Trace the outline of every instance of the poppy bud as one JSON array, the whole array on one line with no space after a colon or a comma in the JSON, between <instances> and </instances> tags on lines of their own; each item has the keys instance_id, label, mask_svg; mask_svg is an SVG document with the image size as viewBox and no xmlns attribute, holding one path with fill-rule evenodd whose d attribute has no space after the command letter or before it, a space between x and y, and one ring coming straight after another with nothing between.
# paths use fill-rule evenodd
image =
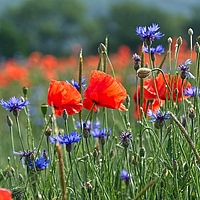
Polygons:
<instances>
[{"instance_id":1,"label":"poppy bud","mask_svg":"<svg viewBox=\"0 0 200 200\"><path fill-rule=\"evenodd\" d=\"M188 30L188 35L193 35L193 30L194 29L190 28Z\"/></svg>"},{"instance_id":2,"label":"poppy bud","mask_svg":"<svg viewBox=\"0 0 200 200\"><path fill-rule=\"evenodd\" d=\"M196 113L195 111L194 108L190 108L189 111L189 118L193 119L194 117L195 119Z\"/></svg>"},{"instance_id":3,"label":"poppy bud","mask_svg":"<svg viewBox=\"0 0 200 200\"><path fill-rule=\"evenodd\" d=\"M143 147L141 147L139 153L140 157L143 158L145 157L145 148Z\"/></svg>"},{"instance_id":4,"label":"poppy bud","mask_svg":"<svg viewBox=\"0 0 200 200\"><path fill-rule=\"evenodd\" d=\"M48 137L51 136L52 130L51 128L47 127L45 131L45 135Z\"/></svg>"},{"instance_id":5,"label":"poppy bud","mask_svg":"<svg viewBox=\"0 0 200 200\"><path fill-rule=\"evenodd\" d=\"M9 127L12 127L13 126L13 122L11 118L9 118L11 117L7 115L7 123Z\"/></svg>"},{"instance_id":6,"label":"poppy bud","mask_svg":"<svg viewBox=\"0 0 200 200\"><path fill-rule=\"evenodd\" d=\"M194 48L194 49L196 53L200 53L200 46L198 42L196 42Z\"/></svg>"},{"instance_id":7,"label":"poppy bud","mask_svg":"<svg viewBox=\"0 0 200 200\"><path fill-rule=\"evenodd\" d=\"M168 43L171 44L172 42L172 38L170 36L168 39Z\"/></svg>"},{"instance_id":8,"label":"poppy bud","mask_svg":"<svg viewBox=\"0 0 200 200\"><path fill-rule=\"evenodd\" d=\"M62 113L62 117L64 120L65 122L68 118L68 115L66 109L64 109Z\"/></svg>"},{"instance_id":9,"label":"poppy bud","mask_svg":"<svg viewBox=\"0 0 200 200\"><path fill-rule=\"evenodd\" d=\"M27 96L28 88L27 87L23 87L22 90L25 97Z\"/></svg>"},{"instance_id":10,"label":"poppy bud","mask_svg":"<svg viewBox=\"0 0 200 200\"><path fill-rule=\"evenodd\" d=\"M182 42L182 38L183 37L179 36L176 41L176 45L177 43L179 47L181 45L183 41Z\"/></svg>"},{"instance_id":11,"label":"poppy bud","mask_svg":"<svg viewBox=\"0 0 200 200\"><path fill-rule=\"evenodd\" d=\"M141 68L137 70L137 76L140 78L146 78L150 75L151 71L151 69L147 68Z\"/></svg>"},{"instance_id":12,"label":"poppy bud","mask_svg":"<svg viewBox=\"0 0 200 200\"><path fill-rule=\"evenodd\" d=\"M44 102L41 106L41 110L43 115L46 116L47 112L48 105L45 103Z\"/></svg>"}]
</instances>

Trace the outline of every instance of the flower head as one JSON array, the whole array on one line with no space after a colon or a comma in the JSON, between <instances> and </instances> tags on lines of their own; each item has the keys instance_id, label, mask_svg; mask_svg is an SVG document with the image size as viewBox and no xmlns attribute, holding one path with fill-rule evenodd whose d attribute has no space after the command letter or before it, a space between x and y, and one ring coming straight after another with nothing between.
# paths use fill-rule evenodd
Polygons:
<instances>
[{"instance_id":1,"label":"flower head","mask_svg":"<svg viewBox=\"0 0 200 200\"><path fill-rule=\"evenodd\" d=\"M158 45L156 48L152 47L150 48L150 52L151 54L155 54L156 53L160 55L160 54L164 53L164 47L163 49L162 45ZM144 52L147 53L148 53L148 47L143 47Z\"/></svg>"},{"instance_id":2,"label":"flower head","mask_svg":"<svg viewBox=\"0 0 200 200\"><path fill-rule=\"evenodd\" d=\"M127 94L125 89L120 82L119 82L111 76L101 71L97 70L93 70L90 77L90 81L88 86L84 92L84 96L85 98L83 101L83 107L89 110L93 108L93 111L97 111L98 106L99 107L105 107L113 109L126 110L125 106L121 103L126 99L127 95Z\"/></svg>"},{"instance_id":3,"label":"flower head","mask_svg":"<svg viewBox=\"0 0 200 200\"><path fill-rule=\"evenodd\" d=\"M161 110L156 110L155 114L152 110L148 110L148 113L147 113L150 118L150 122L155 122L155 127L158 128L158 129L163 127L165 120L167 120L171 118L168 112L161 112Z\"/></svg>"},{"instance_id":4,"label":"flower head","mask_svg":"<svg viewBox=\"0 0 200 200\"><path fill-rule=\"evenodd\" d=\"M10 190L4 188L0 188L0 200L12 200L12 194Z\"/></svg>"},{"instance_id":5,"label":"flower head","mask_svg":"<svg viewBox=\"0 0 200 200\"><path fill-rule=\"evenodd\" d=\"M134 53L132 58L134 63L134 69L137 71L138 70L140 66L141 58L138 54L135 53L135 55Z\"/></svg>"},{"instance_id":6,"label":"flower head","mask_svg":"<svg viewBox=\"0 0 200 200\"><path fill-rule=\"evenodd\" d=\"M65 110L66 110L68 115L72 115L79 112L82 108L82 106L81 99L82 101L81 95L76 88L71 85L71 84L61 81L52 80L50 83L50 86L48 90L48 95L47 100L49 105L54 107L55 113L55 115L61 117L64 109Z\"/></svg>"},{"instance_id":7,"label":"flower head","mask_svg":"<svg viewBox=\"0 0 200 200\"><path fill-rule=\"evenodd\" d=\"M71 83L77 90L81 87L80 86L78 82L77 82L73 79L72 78ZM86 88L87 84L85 82L86 79L83 75L82 77L82 89L84 90ZM68 81L65 82L70 83Z\"/></svg>"},{"instance_id":8,"label":"flower head","mask_svg":"<svg viewBox=\"0 0 200 200\"><path fill-rule=\"evenodd\" d=\"M13 112L14 115L17 115L21 109L24 109L28 104L29 106L29 102L28 100L24 100L24 101L15 97L11 97L8 101L4 101L3 99L0 101L0 105L7 110L10 110L8 111Z\"/></svg>"},{"instance_id":9,"label":"flower head","mask_svg":"<svg viewBox=\"0 0 200 200\"><path fill-rule=\"evenodd\" d=\"M34 165L37 170L38 171L39 171L43 170L47 168L50 161L49 157L48 157L46 152L45 149L39 158L36 158L35 162L33 166L34 168Z\"/></svg>"},{"instance_id":10,"label":"flower head","mask_svg":"<svg viewBox=\"0 0 200 200\"><path fill-rule=\"evenodd\" d=\"M31 169L33 170L34 168L38 171L40 171L48 167L48 165L50 161L49 157L47 155L46 151L44 150L40 157L35 159L34 158L34 153L36 150L36 149L35 147L32 151L28 151L28 150L21 153L19 152L13 152L15 156L16 155L20 156L20 160L22 160L22 163L27 166Z\"/></svg>"},{"instance_id":11,"label":"flower head","mask_svg":"<svg viewBox=\"0 0 200 200\"><path fill-rule=\"evenodd\" d=\"M72 149L72 143L76 143L81 139L81 135L80 135L75 131L74 131L69 134L69 135L65 133L64 135L60 135L50 136L49 138L51 143L53 144L57 142L62 145L66 145L66 151L70 152Z\"/></svg>"},{"instance_id":12,"label":"flower head","mask_svg":"<svg viewBox=\"0 0 200 200\"><path fill-rule=\"evenodd\" d=\"M187 77L188 78L192 78L193 79L196 77L191 74L189 65L193 64L192 63L190 59L187 59L184 64L180 64L178 67L179 71L180 69L181 74L181 78L184 79Z\"/></svg>"},{"instance_id":13,"label":"flower head","mask_svg":"<svg viewBox=\"0 0 200 200\"><path fill-rule=\"evenodd\" d=\"M57 142L62 145L64 145L65 143L65 145L78 142L81 138L81 134L80 136L76 131L74 131L69 134L69 135L65 133L64 135L60 135L50 136L49 138L51 143L53 144Z\"/></svg>"},{"instance_id":14,"label":"flower head","mask_svg":"<svg viewBox=\"0 0 200 200\"><path fill-rule=\"evenodd\" d=\"M155 39L159 39L165 35L163 34L159 31L158 31L160 27L159 28L158 24L156 24L152 23L152 25L148 27L144 26L144 27L141 26L136 28L136 35L139 35L142 40L143 41L147 43L148 46L152 41L154 41Z\"/></svg>"},{"instance_id":15,"label":"flower head","mask_svg":"<svg viewBox=\"0 0 200 200\"><path fill-rule=\"evenodd\" d=\"M126 184L128 184L130 179L130 176L126 170L122 170L120 174L120 178L125 181Z\"/></svg>"},{"instance_id":16,"label":"flower head","mask_svg":"<svg viewBox=\"0 0 200 200\"><path fill-rule=\"evenodd\" d=\"M194 97L195 96L197 91L195 90L197 90L196 87L197 86L193 86L191 87L186 89L185 92L185 96ZM198 88L198 95L200 98L200 91Z\"/></svg>"},{"instance_id":17,"label":"flower head","mask_svg":"<svg viewBox=\"0 0 200 200\"><path fill-rule=\"evenodd\" d=\"M129 144L131 148L131 140L132 134L131 133L123 132L122 133L120 137L120 143L118 143L124 147L124 148L128 148Z\"/></svg>"},{"instance_id":18,"label":"flower head","mask_svg":"<svg viewBox=\"0 0 200 200\"><path fill-rule=\"evenodd\" d=\"M178 102L182 101L182 98L187 98L186 96L182 95L182 91L185 91L186 89L191 87L190 83L185 80L183 82L180 76L176 76L165 74L164 75L160 73L159 73L155 80L153 78L145 79L144 82L144 95L147 100L152 100L156 98L158 98L162 100L166 100L166 99L170 100L171 97L174 102L178 101ZM166 88L166 83L168 84L169 88L167 86ZM157 93L156 91L157 89ZM158 97L157 95L158 93Z\"/></svg>"}]
</instances>

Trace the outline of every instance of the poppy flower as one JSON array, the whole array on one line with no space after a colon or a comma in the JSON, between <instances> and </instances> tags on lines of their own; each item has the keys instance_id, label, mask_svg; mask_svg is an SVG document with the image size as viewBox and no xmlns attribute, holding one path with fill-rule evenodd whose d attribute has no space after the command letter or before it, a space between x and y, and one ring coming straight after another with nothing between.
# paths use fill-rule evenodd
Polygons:
<instances>
[{"instance_id":1,"label":"poppy flower","mask_svg":"<svg viewBox=\"0 0 200 200\"><path fill-rule=\"evenodd\" d=\"M9 190L4 188L0 188L0 200L12 200L12 195L10 190L9 192Z\"/></svg>"},{"instance_id":2,"label":"poppy flower","mask_svg":"<svg viewBox=\"0 0 200 200\"><path fill-rule=\"evenodd\" d=\"M93 111L97 111L98 106L99 107L104 107L113 109L126 110L126 107L121 103L126 99L127 95L127 94L125 89L120 82L115 79L111 76L101 71L97 70L93 70L90 76L90 79L89 84L84 93L85 100L84 98L83 104L84 108L88 109L90 111L93 106Z\"/></svg>"},{"instance_id":3,"label":"poppy flower","mask_svg":"<svg viewBox=\"0 0 200 200\"><path fill-rule=\"evenodd\" d=\"M157 77L155 79L151 78L147 79L144 80L144 97L148 100L152 100L156 98L158 98L162 100L164 100L172 98L173 102L177 100L178 102L182 101L182 94L184 99L187 98L183 93L186 89L191 87L190 83L182 80L182 79L179 75L175 76L166 74L165 73L163 78L163 76L160 72ZM168 89L167 87L167 83L169 87ZM172 93L172 97L170 97L171 95ZM165 80L164 78L165 76Z\"/></svg>"},{"instance_id":4,"label":"poppy flower","mask_svg":"<svg viewBox=\"0 0 200 200\"><path fill-rule=\"evenodd\" d=\"M156 98L157 97L153 95L155 94L151 95L155 98L151 99L146 99L146 97L144 94L143 105L142 103L142 108L144 112L148 111L150 108L153 112L160 108L161 107L159 106L164 104L164 101L160 99ZM135 118L139 119L141 118L140 115L140 86L138 86L137 90L134 94L133 97L133 101L134 99L135 105L134 114ZM147 104L147 100L152 100L148 105ZM137 98L137 94L138 92L138 96ZM137 99L138 97L138 101Z\"/></svg>"},{"instance_id":5,"label":"poppy flower","mask_svg":"<svg viewBox=\"0 0 200 200\"><path fill-rule=\"evenodd\" d=\"M181 102L183 97L183 99L186 99L187 97L184 93L186 89L190 88L191 86L191 84L185 80L182 79L179 75L175 76L166 74L164 74L166 80L169 86L170 90L167 88L164 90L166 91L159 95L159 98L164 100L168 99L169 101L171 97L173 101L176 101ZM159 74L156 79L158 84L164 84L165 82L162 74Z\"/></svg>"},{"instance_id":6,"label":"poppy flower","mask_svg":"<svg viewBox=\"0 0 200 200\"><path fill-rule=\"evenodd\" d=\"M48 90L48 94L47 101L50 106L53 106L55 111L55 115L60 117L62 114L63 110L66 110L68 115L72 115L79 112L82 108L82 104L81 102L82 100L81 95L75 87L68 83L63 81L59 81L53 80L50 83L49 89Z\"/></svg>"}]
</instances>

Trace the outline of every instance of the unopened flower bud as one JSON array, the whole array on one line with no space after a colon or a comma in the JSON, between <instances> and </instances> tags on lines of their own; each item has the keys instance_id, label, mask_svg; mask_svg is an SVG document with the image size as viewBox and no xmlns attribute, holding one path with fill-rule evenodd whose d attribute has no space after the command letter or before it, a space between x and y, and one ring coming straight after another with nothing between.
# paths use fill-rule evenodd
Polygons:
<instances>
[{"instance_id":1,"label":"unopened flower bud","mask_svg":"<svg viewBox=\"0 0 200 200\"><path fill-rule=\"evenodd\" d=\"M188 30L188 35L193 35L193 30L194 29L190 28Z\"/></svg>"},{"instance_id":2,"label":"unopened flower bud","mask_svg":"<svg viewBox=\"0 0 200 200\"><path fill-rule=\"evenodd\" d=\"M179 47L181 45L183 41L182 42L182 38L183 37L179 36L176 41L176 45L177 43Z\"/></svg>"},{"instance_id":3,"label":"unopened flower bud","mask_svg":"<svg viewBox=\"0 0 200 200\"><path fill-rule=\"evenodd\" d=\"M189 118L193 119L194 117L195 119L196 113L195 111L194 108L190 108L189 111Z\"/></svg>"},{"instance_id":4,"label":"unopened flower bud","mask_svg":"<svg viewBox=\"0 0 200 200\"><path fill-rule=\"evenodd\" d=\"M9 118L11 117L7 115L7 123L9 127L12 127L13 126L13 122L11 118Z\"/></svg>"},{"instance_id":5,"label":"unopened flower bud","mask_svg":"<svg viewBox=\"0 0 200 200\"><path fill-rule=\"evenodd\" d=\"M200 53L200 46L198 42L196 42L194 48L194 49L196 53Z\"/></svg>"},{"instance_id":6,"label":"unopened flower bud","mask_svg":"<svg viewBox=\"0 0 200 200\"><path fill-rule=\"evenodd\" d=\"M145 148L143 147L141 147L139 153L140 157L143 158L145 157Z\"/></svg>"},{"instance_id":7,"label":"unopened flower bud","mask_svg":"<svg viewBox=\"0 0 200 200\"><path fill-rule=\"evenodd\" d=\"M168 43L171 44L172 42L173 41L171 37L168 38Z\"/></svg>"},{"instance_id":8,"label":"unopened flower bud","mask_svg":"<svg viewBox=\"0 0 200 200\"><path fill-rule=\"evenodd\" d=\"M51 128L47 127L45 131L45 135L48 137L51 136L52 130Z\"/></svg>"},{"instance_id":9,"label":"unopened flower bud","mask_svg":"<svg viewBox=\"0 0 200 200\"><path fill-rule=\"evenodd\" d=\"M137 71L137 76L140 78L146 78L150 75L151 71L151 69L147 68L139 68Z\"/></svg>"},{"instance_id":10,"label":"unopened flower bud","mask_svg":"<svg viewBox=\"0 0 200 200\"><path fill-rule=\"evenodd\" d=\"M43 116L46 116L48 107L49 106L45 103L44 102L41 106L41 109Z\"/></svg>"},{"instance_id":11,"label":"unopened flower bud","mask_svg":"<svg viewBox=\"0 0 200 200\"><path fill-rule=\"evenodd\" d=\"M28 88L27 87L23 87L22 90L25 97L26 97L28 92Z\"/></svg>"},{"instance_id":12,"label":"unopened flower bud","mask_svg":"<svg viewBox=\"0 0 200 200\"><path fill-rule=\"evenodd\" d=\"M68 118L68 114L65 108L62 113L62 117L64 120L65 122Z\"/></svg>"}]
</instances>

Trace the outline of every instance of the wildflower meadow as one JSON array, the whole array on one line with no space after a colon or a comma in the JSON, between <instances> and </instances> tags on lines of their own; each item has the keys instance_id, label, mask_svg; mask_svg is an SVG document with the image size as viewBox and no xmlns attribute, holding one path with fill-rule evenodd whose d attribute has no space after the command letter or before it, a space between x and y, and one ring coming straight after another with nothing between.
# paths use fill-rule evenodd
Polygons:
<instances>
[{"instance_id":1,"label":"wildflower meadow","mask_svg":"<svg viewBox=\"0 0 200 200\"><path fill-rule=\"evenodd\" d=\"M0 105L1 118L0 135L0 196L0 200L42 199L46 200L71 199L99 200L130 199L156 200L169 199L200 199L200 142L199 138L200 116L199 98L200 94L200 38L193 38L193 28L188 28L188 38L166 36L162 31L162 25L153 23L146 26L135 27L135 33L141 42L137 52L132 52L126 45L121 45L116 53L109 54L109 38L98 45L98 55L84 56L84 48L68 57L58 58L52 55L43 55L39 52L33 52L24 60L10 59L1 63L0 70L0 92L1 96ZM168 45L154 45L155 41L165 37Z\"/></svg>"}]
</instances>

